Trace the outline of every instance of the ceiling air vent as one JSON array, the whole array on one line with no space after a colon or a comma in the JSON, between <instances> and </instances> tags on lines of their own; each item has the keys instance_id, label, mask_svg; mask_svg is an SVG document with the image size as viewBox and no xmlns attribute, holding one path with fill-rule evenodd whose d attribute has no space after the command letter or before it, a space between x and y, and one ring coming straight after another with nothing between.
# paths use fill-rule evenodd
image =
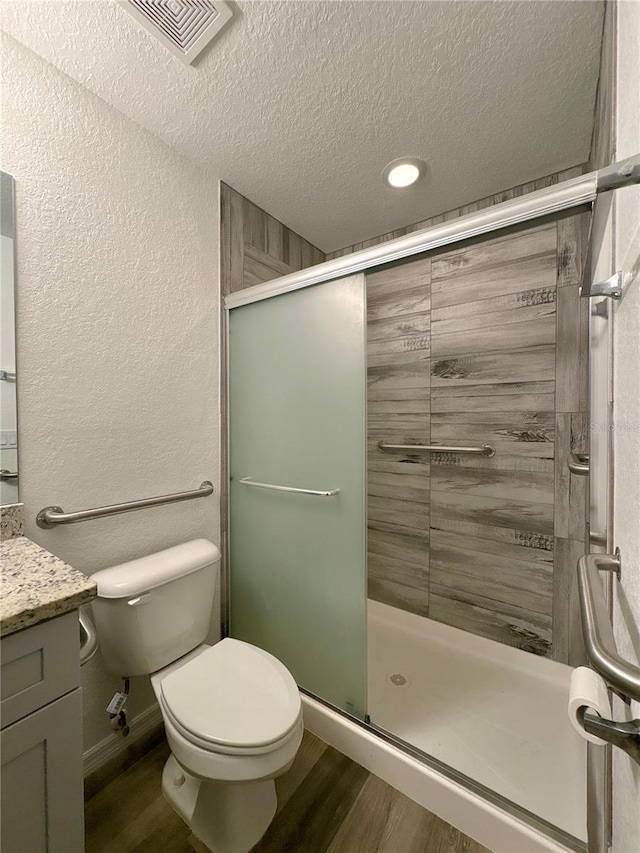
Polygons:
<instances>
[{"instance_id":1,"label":"ceiling air vent","mask_svg":"<svg viewBox=\"0 0 640 853\"><path fill-rule=\"evenodd\" d=\"M233 13L229 5L223 0L120 0L120 4L146 29L150 32L169 50L186 64L190 65L231 18Z\"/></svg>"}]
</instances>

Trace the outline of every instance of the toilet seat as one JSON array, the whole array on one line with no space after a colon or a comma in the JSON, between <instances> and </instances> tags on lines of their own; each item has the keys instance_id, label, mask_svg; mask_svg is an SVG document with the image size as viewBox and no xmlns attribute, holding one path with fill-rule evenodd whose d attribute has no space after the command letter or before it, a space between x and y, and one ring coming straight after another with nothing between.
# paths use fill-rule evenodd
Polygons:
<instances>
[{"instance_id":1,"label":"toilet seat","mask_svg":"<svg viewBox=\"0 0 640 853\"><path fill-rule=\"evenodd\" d=\"M167 674L160 682L159 697L163 712L184 738L205 750L230 754L258 754L278 749L299 724L301 715L300 695L294 679L281 662L263 650L238 640L226 638Z\"/></svg>"},{"instance_id":2,"label":"toilet seat","mask_svg":"<svg viewBox=\"0 0 640 853\"><path fill-rule=\"evenodd\" d=\"M168 736L169 726L192 747L210 755L246 757L257 757L278 751L297 738L302 727L302 710L292 729L281 739L263 747L226 746L202 739L185 729L168 710L162 698L160 701L165 727Z\"/></svg>"}]
</instances>

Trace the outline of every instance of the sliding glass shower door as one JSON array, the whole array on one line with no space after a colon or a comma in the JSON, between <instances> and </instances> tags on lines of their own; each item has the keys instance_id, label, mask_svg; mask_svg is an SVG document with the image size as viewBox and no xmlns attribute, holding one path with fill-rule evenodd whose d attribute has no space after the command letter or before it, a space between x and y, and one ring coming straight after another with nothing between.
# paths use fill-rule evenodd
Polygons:
<instances>
[{"instance_id":1,"label":"sliding glass shower door","mask_svg":"<svg viewBox=\"0 0 640 853\"><path fill-rule=\"evenodd\" d=\"M230 501L230 577L231 635L270 651L287 666L303 689L362 719L366 710L366 361L364 275L350 278L324 283L231 309L229 323Z\"/></svg>"}]
</instances>

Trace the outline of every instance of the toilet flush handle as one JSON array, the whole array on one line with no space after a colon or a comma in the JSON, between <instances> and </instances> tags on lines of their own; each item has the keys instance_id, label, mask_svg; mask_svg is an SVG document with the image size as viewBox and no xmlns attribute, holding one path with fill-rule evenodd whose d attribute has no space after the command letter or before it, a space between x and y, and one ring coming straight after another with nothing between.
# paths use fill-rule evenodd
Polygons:
<instances>
[{"instance_id":1,"label":"toilet flush handle","mask_svg":"<svg viewBox=\"0 0 640 853\"><path fill-rule=\"evenodd\" d=\"M150 602L153 596L149 593L138 596L127 601L128 606L139 606Z\"/></svg>"}]
</instances>

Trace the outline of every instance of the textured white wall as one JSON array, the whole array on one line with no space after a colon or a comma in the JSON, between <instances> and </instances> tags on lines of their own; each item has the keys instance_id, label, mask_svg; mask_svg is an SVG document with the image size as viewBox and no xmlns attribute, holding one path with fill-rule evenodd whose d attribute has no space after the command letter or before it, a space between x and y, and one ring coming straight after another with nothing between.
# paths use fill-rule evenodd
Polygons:
<instances>
[{"instance_id":1,"label":"textured white wall","mask_svg":"<svg viewBox=\"0 0 640 853\"><path fill-rule=\"evenodd\" d=\"M217 187L214 181L143 129L9 37L3 37L2 108L7 135L2 145L2 168L15 176L17 217L17 296L21 497L26 506L26 535L86 573L200 536L219 542L218 470L219 450L218 352ZM73 510L194 488L205 478L215 482L217 496L47 531L40 530L33 521L37 510L52 503ZM119 681L106 674L98 657L83 669L86 749L109 734L105 706ZM154 700L147 679L135 679L130 707L136 715Z\"/></svg>"},{"instance_id":2,"label":"textured white wall","mask_svg":"<svg viewBox=\"0 0 640 853\"><path fill-rule=\"evenodd\" d=\"M622 581L618 594L614 617L615 632L619 650L624 657L640 662L640 270L640 186L619 190L615 196L614 229L615 270L622 270L626 278L624 298L615 308L614 381L614 424L615 482L614 535L622 554ZM617 18L617 81L615 135L615 154L617 160L640 153L640 2L625 0L616 4ZM618 750L614 750L613 853L637 853L640 849L640 767ZM616 701L617 716L640 717L640 702L630 711Z\"/></svg>"}]
</instances>

